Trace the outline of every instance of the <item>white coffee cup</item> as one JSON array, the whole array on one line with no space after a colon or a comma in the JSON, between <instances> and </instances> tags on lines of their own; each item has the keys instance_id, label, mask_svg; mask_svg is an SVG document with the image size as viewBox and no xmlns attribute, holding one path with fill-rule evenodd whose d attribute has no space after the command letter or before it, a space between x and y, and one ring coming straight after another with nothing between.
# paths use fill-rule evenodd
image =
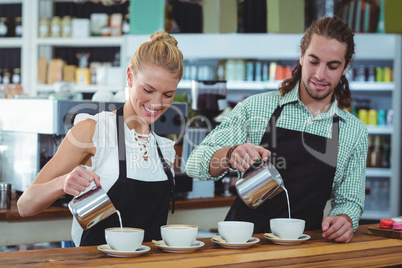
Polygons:
<instances>
[{"instance_id":1,"label":"white coffee cup","mask_svg":"<svg viewBox=\"0 0 402 268\"><path fill-rule=\"evenodd\" d=\"M270 224L271 232L282 239L287 239L292 240L297 239L303 234L305 226L305 221L301 219L285 218L275 218L270 220Z\"/></svg>"},{"instance_id":2,"label":"white coffee cup","mask_svg":"<svg viewBox=\"0 0 402 268\"><path fill-rule=\"evenodd\" d=\"M222 222L218 222L218 231L220 236L225 240L230 243L245 243L251 238L254 231L254 223L250 222L238 221L220 221Z\"/></svg>"},{"instance_id":3,"label":"white coffee cup","mask_svg":"<svg viewBox=\"0 0 402 268\"><path fill-rule=\"evenodd\" d=\"M144 238L144 229L124 227L123 228L117 227L113 228L107 228L105 231L105 235L106 241L110 248L119 251L133 251L137 250L142 243Z\"/></svg>"},{"instance_id":4,"label":"white coffee cup","mask_svg":"<svg viewBox=\"0 0 402 268\"><path fill-rule=\"evenodd\" d=\"M163 240L168 246L177 247L188 247L192 245L196 240L198 232L198 227L194 225L175 224L173 225L167 225L161 226L161 235Z\"/></svg>"}]
</instances>

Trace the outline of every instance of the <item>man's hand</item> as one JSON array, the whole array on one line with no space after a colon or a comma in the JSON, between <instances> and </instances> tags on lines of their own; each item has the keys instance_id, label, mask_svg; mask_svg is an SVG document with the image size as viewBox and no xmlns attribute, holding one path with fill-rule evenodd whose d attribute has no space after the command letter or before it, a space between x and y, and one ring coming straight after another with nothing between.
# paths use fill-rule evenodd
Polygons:
<instances>
[{"instance_id":1,"label":"man's hand","mask_svg":"<svg viewBox=\"0 0 402 268\"><path fill-rule=\"evenodd\" d=\"M255 145L251 143L246 143L239 146L233 151L229 160L232 167L238 171L243 172L247 170L252 164L262 158L265 163L272 152L260 146Z\"/></svg>"},{"instance_id":2,"label":"man's hand","mask_svg":"<svg viewBox=\"0 0 402 268\"><path fill-rule=\"evenodd\" d=\"M325 217L322 223L322 229L323 233L322 235L325 239L332 240L336 242L342 242L346 243L350 242L353 237L353 226L352 221L349 216L345 215L339 215L335 216L331 216Z\"/></svg>"}]
</instances>

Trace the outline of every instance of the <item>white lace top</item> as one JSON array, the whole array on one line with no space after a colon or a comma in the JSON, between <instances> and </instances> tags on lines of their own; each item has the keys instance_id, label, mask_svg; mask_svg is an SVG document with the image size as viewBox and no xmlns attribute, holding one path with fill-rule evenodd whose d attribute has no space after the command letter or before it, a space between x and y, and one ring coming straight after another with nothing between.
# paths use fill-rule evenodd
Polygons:
<instances>
[{"instance_id":1,"label":"white lace top","mask_svg":"<svg viewBox=\"0 0 402 268\"><path fill-rule=\"evenodd\" d=\"M82 114L78 114L75 119L74 124L87 119L93 119L96 123L96 127L93 138L93 142L96 148L96 153L91 159L92 166L85 166L87 169L92 170L99 175L102 188L107 192L114 184L118 180L119 173L118 150L116 133L116 115L111 112L102 112L96 115ZM156 138L162 153L164 157L168 162L173 163L175 158L174 141L168 139L154 134L149 135L148 161L144 161L143 152L140 150L141 146L135 139L135 130L130 130L125 123L124 128L126 152L127 178L145 181L161 181L168 180L167 176L164 171L158 155L155 139ZM74 217L72 228L72 237L76 246L79 246L83 230ZM88 190L95 186L93 181L87 189Z\"/></svg>"}]
</instances>

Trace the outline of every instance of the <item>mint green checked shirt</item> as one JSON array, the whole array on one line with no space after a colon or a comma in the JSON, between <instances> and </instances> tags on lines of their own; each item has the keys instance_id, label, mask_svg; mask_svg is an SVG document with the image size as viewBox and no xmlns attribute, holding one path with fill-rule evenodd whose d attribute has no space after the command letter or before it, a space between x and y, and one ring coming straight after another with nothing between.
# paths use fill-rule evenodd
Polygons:
<instances>
[{"instance_id":1,"label":"mint green checked shirt","mask_svg":"<svg viewBox=\"0 0 402 268\"><path fill-rule=\"evenodd\" d=\"M278 105L285 105L277 122L277 127L309 133L329 138L332 136L332 119L335 112L339 117L339 134L338 157L337 165L331 193L331 210L329 216L344 214L348 215L353 221L353 229L357 230L358 222L363 211L365 196L365 173L368 144L368 135L366 126L353 115L345 110L338 109L336 99L328 112L319 114L314 118L307 108L299 99L298 85L283 97L276 91L258 94L250 97L237 105L225 120L206 137L201 144L193 150L186 164L186 172L191 177L207 180L212 179L218 180L224 176L226 172L218 177L212 177L209 173L209 167L210 159L217 150L229 146L248 142L259 145L269 120Z\"/></svg>"}]
</instances>

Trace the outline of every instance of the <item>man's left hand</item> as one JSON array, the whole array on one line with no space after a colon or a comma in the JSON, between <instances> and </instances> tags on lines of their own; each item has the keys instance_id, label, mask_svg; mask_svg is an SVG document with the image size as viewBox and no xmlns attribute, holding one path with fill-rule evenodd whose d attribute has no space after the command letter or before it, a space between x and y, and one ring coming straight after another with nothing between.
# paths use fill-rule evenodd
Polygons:
<instances>
[{"instance_id":1,"label":"man's left hand","mask_svg":"<svg viewBox=\"0 0 402 268\"><path fill-rule=\"evenodd\" d=\"M350 242L353 237L353 228L352 221L349 216L345 215L339 215L335 216L331 216L325 217L322 223L322 229L323 233L322 235L325 239L332 240L336 242L342 242L346 243Z\"/></svg>"}]
</instances>

